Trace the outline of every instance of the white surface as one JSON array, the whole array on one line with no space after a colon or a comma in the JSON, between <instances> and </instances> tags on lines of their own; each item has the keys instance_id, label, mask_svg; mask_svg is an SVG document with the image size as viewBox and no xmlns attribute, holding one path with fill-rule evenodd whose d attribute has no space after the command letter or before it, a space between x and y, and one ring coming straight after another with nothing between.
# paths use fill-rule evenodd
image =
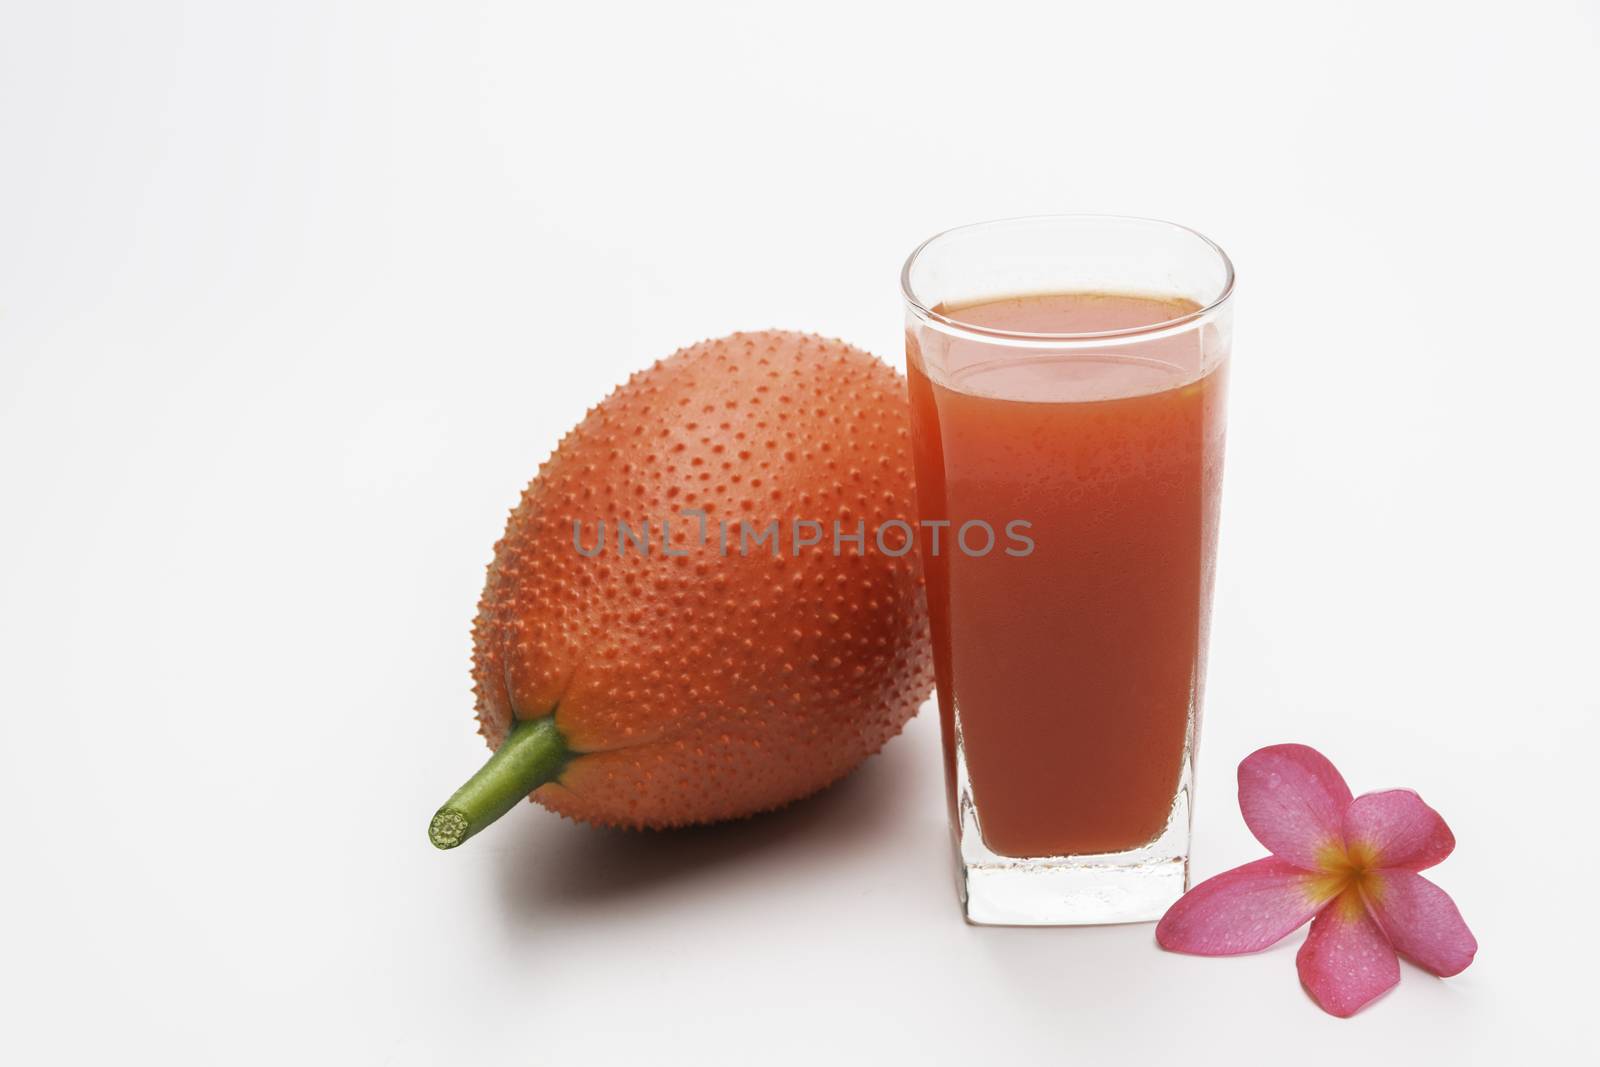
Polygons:
<instances>
[{"instance_id":1,"label":"white surface","mask_svg":"<svg viewBox=\"0 0 1600 1067\"><path fill-rule=\"evenodd\" d=\"M864 5L78 4L7 4L0 27L0 730L8 857L0 895L0 1056L10 1062L708 1063L1261 1062L1523 1061L1590 1050L1595 870L1596 454L1600 12L1595 5ZM471 728L467 626L505 511L561 433L627 372L702 336L778 324L839 335L900 361L896 270L916 240L956 222L1061 209L1149 214L1193 224L1229 248L1241 271L1229 469L1195 853L1201 876L1257 856L1231 796L1234 764L1255 746L1298 739L1327 751L1358 789L1410 785L1445 813L1461 844L1437 873L1483 944L1473 968L1445 983L1407 966L1399 990L1352 1022L1322 1016L1295 983L1296 936L1261 956L1212 962L1160 953L1148 928L973 930L956 918L931 717L831 794L773 818L661 838L596 833L528 808L452 855L426 845L427 816L484 754Z\"/></svg>"}]
</instances>

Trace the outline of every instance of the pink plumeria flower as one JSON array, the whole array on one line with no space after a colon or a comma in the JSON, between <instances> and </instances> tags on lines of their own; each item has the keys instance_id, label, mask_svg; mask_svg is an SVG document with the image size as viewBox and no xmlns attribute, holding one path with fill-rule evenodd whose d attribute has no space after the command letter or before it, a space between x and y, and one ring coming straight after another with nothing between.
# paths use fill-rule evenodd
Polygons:
<instances>
[{"instance_id":1,"label":"pink plumeria flower","mask_svg":"<svg viewBox=\"0 0 1600 1067\"><path fill-rule=\"evenodd\" d=\"M1455 975L1471 964L1478 946L1448 894L1416 873L1444 860L1454 848L1454 837L1440 816L1409 789L1372 792L1355 799L1341 775L1325 757L1308 746L1289 744L1262 748L1241 761L1238 773L1240 807L1247 826L1272 855L1213 877L1193 888L1169 909L1156 928L1157 941L1164 949L1206 956L1227 956L1264 950L1310 920L1311 929L1297 956L1297 968L1304 987L1326 1012L1348 1018L1399 983L1398 954L1440 977Z\"/></svg>"}]
</instances>

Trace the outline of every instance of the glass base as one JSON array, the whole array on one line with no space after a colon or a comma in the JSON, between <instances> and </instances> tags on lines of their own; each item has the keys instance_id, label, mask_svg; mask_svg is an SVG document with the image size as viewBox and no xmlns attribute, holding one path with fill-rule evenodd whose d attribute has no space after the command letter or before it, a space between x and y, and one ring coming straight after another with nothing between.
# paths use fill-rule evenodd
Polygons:
<instances>
[{"instance_id":1,"label":"glass base","mask_svg":"<svg viewBox=\"0 0 1600 1067\"><path fill-rule=\"evenodd\" d=\"M1123 865L1099 863L1083 858L1019 860L960 865L959 890L965 920L976 925L1084 925L1157 921L1187 888L1187 863L1180 859Z\"/></svg>"},{"instance_id":2,"label":"glass base","mask_svg":"<svg viewBox=\"0 0 1600 1067\"><path fill-rule=\"evenodd\" d=\"M1187 890L1192 782L1192 735L1186 739L1182 768L1164 830L1156 839L1139 848L1110 854L1018 858L996 854L985 843L967 769L958 708L955 724L956 823L954 827L959 895L965 920L976 925L1092 925L1156 921Z\"/></svg>"}]
</instances>

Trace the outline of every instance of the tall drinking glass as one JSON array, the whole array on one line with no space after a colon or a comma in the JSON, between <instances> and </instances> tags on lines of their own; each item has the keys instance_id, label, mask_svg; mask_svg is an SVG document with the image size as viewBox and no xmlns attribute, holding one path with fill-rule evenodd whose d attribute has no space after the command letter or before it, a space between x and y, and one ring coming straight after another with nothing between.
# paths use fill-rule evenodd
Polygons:
<instances>
[{"instance_id":1,"label":"tall drinking glass","mask_svg":"<svg viewBox=\"0 0 1600 1067\"><path fill-rule=\"evenodd\" d=\"M1202 699L1224 445L1224 400L1231 332L1232 265L1219 247L1193 230L1156 220L1093 216L1052 216L983 223L939 233L912 253L902 273L920 531L932 628L948 790L964 914L973 923L1060 925L1155 920L1186 889L1194 759Z\"/></svg>"}]
</instances>

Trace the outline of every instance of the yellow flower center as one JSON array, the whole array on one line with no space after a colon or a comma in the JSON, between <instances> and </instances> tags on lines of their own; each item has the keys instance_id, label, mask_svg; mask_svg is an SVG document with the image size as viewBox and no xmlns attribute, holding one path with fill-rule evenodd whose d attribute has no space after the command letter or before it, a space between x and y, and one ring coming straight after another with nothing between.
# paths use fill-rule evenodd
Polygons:
<instances>
[{"instance_id":1,"label":"yellow flower center","mask_svg":"<svg viewBox=\"0 0 1600 1067\"><path fill-rule=\"evenodd\" d=\"M1353 842L1348 845L1335 841L1322 846L1317 855L1318 875L1310 882L1310 890L1315 900L1321 902L1339 898L1339 905L1346 910L1348 918L1352 918L1363 909L1362 898L1374 900L1380 896L1383 888L1376 851L1364 842Z\"/></svg>"}]
</instances>

